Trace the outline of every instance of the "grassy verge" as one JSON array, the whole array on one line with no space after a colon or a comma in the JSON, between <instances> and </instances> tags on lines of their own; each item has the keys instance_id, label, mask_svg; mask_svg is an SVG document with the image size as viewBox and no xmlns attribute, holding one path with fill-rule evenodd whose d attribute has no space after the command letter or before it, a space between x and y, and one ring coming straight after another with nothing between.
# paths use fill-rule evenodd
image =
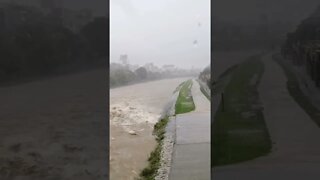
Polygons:
<instances>
[{"instance_id":1,"label":"grassy verge","mask_svg":"<svg viewBox=\"0 0 320 180\"><path fill-rule=\"evenodd\" d=\"M148 160L149 164L146 168L141 171L139 180L154 180L157 174L157 172L161 165L161 156L163 140L165 137L165 130L169 120L169 117L166 117L162 119L154 126L154 132L153 132L156 137L157 143L157 145L154 151L152 151Z\"/></svg>"},{"instance_id":2,"label":"grassy verge","mask_svg":"<svg viewBox=\"0 0 320 180\"><path fill-rule=\"evenodd\" d=\"M271 142L268 131L265 124L263 114L263 110L260 105L257 88L264 70L263 63L259 60L260 56L254 56L238 66L232 69L233 73L229 82L224 90L224 111L222 111L221 103L215 117L214 123L212 125L212 146L211 150L212 158L212 166L226 165L229 164L236 163L252 159L269 153L271 149Z\"/></svg>"},{"instance_id":3,"label":"grassy verge","mask_svg":"<svg viewBox=\"0 0 320 180\"><path fill-rule=\"evenodd\" d=\"M187 80L189 81L184 82L181 87L180 90L175 107L176 111L176 114L180 114L189 112L194 110L195 109L195 105L193 101L192 95L191 94L192 80Z\"/></svg>"},{"instance_id":4,"label":"grassy verge","mask_svg":"<svg viewBox=\"0 0 320 180\"><path fill-rule=\"evenodd\" d=\"M290 68L291 67L286 66L284 62L280 59L280 57L273 56L273 59L281 66L285 73L287 78L287 88L290 94L298 104L299 104L302 109L304 109L307 114L315 121L318 126L320 126L320 116L319 111L310 101L308 97L304 95L304 94L300 88L298 80L295 74Z\"/></svg>"}]
</instances>

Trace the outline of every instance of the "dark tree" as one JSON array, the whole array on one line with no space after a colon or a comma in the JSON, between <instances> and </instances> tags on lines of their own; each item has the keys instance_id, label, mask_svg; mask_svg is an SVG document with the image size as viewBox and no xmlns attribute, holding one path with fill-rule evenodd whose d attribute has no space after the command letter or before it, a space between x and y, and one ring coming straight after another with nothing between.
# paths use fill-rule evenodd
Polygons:
<instances>
[{"instance_id":1,"label":"dark tree","mask_svg":"<svg viewBox=\"0 0 320 180\"><path fill-rule=\"evenodd\" d=\"M138 78L144 80L142 79L146 79L148 74L146 69L143 67L139 67L141 68L138 68L135 72Z\"/></svg>"}]
</instances>

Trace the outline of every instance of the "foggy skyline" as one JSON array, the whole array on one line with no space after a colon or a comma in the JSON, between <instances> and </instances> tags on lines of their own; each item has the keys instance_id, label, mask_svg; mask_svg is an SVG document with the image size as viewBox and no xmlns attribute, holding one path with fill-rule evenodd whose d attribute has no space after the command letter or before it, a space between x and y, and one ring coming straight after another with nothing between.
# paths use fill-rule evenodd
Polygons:
<instances>
[{"instance_id":1,"label":"foggy skyline","mask_svg":"<svg viewBox=\"0 0 320 180\"><path fill-rule=\"evenodd\" d=\"M192 68L190 67L201 68L210 65L210 0L178 0L174 1L168 0L110 0L110 63L115 62L119 63L120 55L127 54L129 63L132 64L144 65L151 62L158 66L168 64L172 64L182 68Z\"/></svg>"}]
</instances>

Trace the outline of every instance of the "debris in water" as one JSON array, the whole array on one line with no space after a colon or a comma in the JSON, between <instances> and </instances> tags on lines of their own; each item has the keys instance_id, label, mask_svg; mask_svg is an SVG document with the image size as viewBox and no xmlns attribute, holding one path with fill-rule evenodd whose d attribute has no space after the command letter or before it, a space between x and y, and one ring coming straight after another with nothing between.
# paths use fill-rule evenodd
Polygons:
<instances>
[{"instance_id":1,"label":"debris in water","mask_svg":"<svg viewBox=\"0 0 320 180\"><path fill-rule=\"evenodd\" d=\"M137 133L135 131L131 130L128 132L130 135L137 135Z\"/></svg>"}]
</instances>

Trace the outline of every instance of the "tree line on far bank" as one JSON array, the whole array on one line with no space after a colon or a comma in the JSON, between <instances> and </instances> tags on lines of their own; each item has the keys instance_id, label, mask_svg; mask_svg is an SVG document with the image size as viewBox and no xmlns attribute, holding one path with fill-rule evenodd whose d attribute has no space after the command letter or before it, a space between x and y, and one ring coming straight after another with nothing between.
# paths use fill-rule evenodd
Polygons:
<instances>
[{"instance_id":1,"label":"tree line on far bank","mask_svg":"<svg viewBox=\"0 0 320 180\"><path fill-rule=\"evenodd\" d=\"M163 79L168 78L189 77L194 77L198 75L199 74L198 70L193 70L179 69L177 68L173 70L167 70L159 68L157 71L150 70L147 68L143 66L138 67L134 68L129 68L125 65L117 63L112 63L110 66L110 72L109 77L110 83L110 87L114 87L132 84L135 83L147 81Z\"/></svg>"}]
</instances>

